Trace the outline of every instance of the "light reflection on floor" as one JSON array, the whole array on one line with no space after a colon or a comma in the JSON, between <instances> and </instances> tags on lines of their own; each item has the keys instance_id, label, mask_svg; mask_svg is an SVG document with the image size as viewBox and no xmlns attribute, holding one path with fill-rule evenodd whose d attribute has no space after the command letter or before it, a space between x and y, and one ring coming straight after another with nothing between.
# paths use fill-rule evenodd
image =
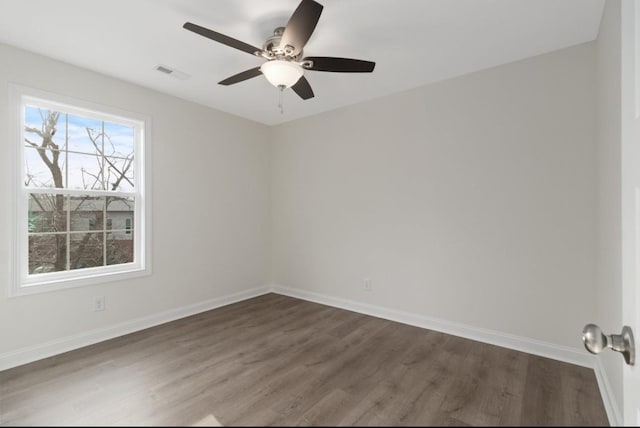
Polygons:
<instances>
[{"instance_id":1,"label":"light reflection on floor","mask_svg":"<svg viewBox=\"0 0 640 428\"><path fill-rule=\"evenodd\" d=\"M191 425L192 426L224 426L211 414L209 414L197 422Z\"/></svg>"}]
</instances>

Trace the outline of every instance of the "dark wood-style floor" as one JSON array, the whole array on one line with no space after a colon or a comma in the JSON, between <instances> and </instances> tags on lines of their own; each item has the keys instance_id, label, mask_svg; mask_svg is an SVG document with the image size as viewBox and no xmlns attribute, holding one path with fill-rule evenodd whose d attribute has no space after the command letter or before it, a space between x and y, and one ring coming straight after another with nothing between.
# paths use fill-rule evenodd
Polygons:
<instances>
[{"instance_id":1,"label":"dark wood-style floor","mask_svg":"<svg viewBox=\"0 0 640 428\"><path fill-rule=\"evenodd\" d=\"M609 425L593 371L582 367L275 294L268 294L23 366L0 372L0 425L325 425Z\"/></svg>"}]
</instances>

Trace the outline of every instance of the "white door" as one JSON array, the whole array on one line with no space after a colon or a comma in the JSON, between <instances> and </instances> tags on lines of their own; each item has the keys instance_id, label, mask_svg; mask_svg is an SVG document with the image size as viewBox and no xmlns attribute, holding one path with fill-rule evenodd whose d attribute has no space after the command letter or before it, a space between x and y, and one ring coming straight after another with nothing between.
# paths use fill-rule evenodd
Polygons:
<instances>
[{"instance_id":1,"label":"white door","mask_svg":"<svg viewBox=\"0 0 640 428\"><path fill-rule=\"evenodd\" d=\"M624 324L630 326L635 334L637 348L640 331L640 161L640 66L640 46L638 33L640 33L640 0L623 0L621 5L622 65L621 87L622 93L622 244L622 292L623 298L622 307ZM624 426L640 426L640 358L636 355L634 367L623 364L624 394Z\"/></svg>"}]
</instances>

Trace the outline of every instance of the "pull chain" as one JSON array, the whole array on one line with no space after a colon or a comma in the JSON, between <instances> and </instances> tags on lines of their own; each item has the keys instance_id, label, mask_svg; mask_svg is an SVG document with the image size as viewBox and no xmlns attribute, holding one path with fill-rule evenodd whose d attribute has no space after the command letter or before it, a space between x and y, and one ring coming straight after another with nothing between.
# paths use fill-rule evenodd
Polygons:
<instances>
[{"instance_id":1,"label":"pull chain","mask_svg":"<svg viewBox=\"0 0 640 428\"><path fill-rule=\"evenodd\" d=\"M285 88L285 86L284 85L280 85L278 86L279 92L279 101L278 106L280 110L281 114L284 114L283 100L283 92Z\"/></svg>"}]
</instances>

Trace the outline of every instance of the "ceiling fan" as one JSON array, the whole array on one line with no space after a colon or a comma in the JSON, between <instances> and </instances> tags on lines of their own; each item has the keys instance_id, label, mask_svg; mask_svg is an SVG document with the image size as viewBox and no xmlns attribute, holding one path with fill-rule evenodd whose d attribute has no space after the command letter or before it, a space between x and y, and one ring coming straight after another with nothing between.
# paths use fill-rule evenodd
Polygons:
<instances>
[{"instance_id":1,"label":"ceiling fan","mask_svg":"<svg viewBox=\"0 0 640 428\"><path fill-rule=\"evenodd\" d=\"M364 73L374 71L375 62L347 58L329 57L303 57L303 48L313 33L323 9L322 5L313 0L302 0L290 18L285 27L279 27L275 29L273 34L264 43L261 49L225 35L189 22L184 23L183 28L218 42L253 55L265 58L267 61L260 66L239 73L219 82L222 85L232 85L263 74L270 83L282 90L289 87L304 100L314 97L313 90L304 75L304 70L331 72Z\"/></svg>"}]
</instances>

